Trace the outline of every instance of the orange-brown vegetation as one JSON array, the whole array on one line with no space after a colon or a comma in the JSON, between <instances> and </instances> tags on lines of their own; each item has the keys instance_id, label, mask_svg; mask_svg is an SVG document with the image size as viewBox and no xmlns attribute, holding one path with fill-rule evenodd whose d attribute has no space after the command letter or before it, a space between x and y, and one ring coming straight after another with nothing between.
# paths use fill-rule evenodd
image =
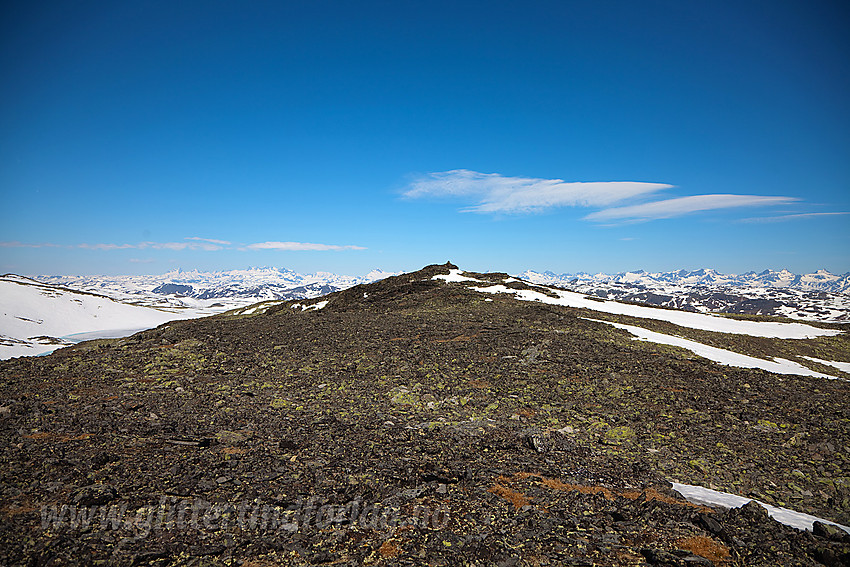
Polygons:
<instances>
[{"instance_id":1,"label":"orange-brown vegetation","mask_svg":"<svg viewBox=\"0 0 850 567\"><path fill-rule=\"evenodd\" d=\"M728 547L716 542L712 539L704 536L692 536L677 540L676 544L679 548L708 559L716 564L728 563L730 557L730 553Z\"/></svg>"},{"instance_id":2,"label":"orange-brown vegetation","mask_svg":"<svg viewBox=\"0 0 850 567\"><path fill-rule=\"evenodd\" d=\"M377 551L384 558L394 558L401 554L401 549L397 542L390 540L385 540Z\"/></svg>"}]
</instances>

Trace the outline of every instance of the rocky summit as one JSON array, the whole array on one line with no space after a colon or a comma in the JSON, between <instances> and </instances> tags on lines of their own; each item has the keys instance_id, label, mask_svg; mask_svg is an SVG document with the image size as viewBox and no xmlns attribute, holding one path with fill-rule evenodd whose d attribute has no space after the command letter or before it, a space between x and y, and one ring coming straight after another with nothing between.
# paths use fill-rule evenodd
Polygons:
<instances>
[{"instance_id":1,"label":"rocky summit","mask_svg":"<svg viewBox=\"0 0 850 567\"><path fill-rule=\"evenodd\" d=\"M590 311L477 292L468 285L432 278L456 268L447 263L309 300L291 301L265 309L170 323L128 338L87 342L44 356L0 362L0 489L0 564L7 565L448 565L508 566L605 565L850 565L850 534L823 521L806 532L778 523L756 502L728 510L690 502L672 488L672 482L709 487L850 525L850 389L847 382L720 366L677 348L636 341L627 332L588 318ZM506 282L507 274L466 274L490 282ZM845 333L829 339L845 350L849 344Z\"/></svg>"}]
</instances>

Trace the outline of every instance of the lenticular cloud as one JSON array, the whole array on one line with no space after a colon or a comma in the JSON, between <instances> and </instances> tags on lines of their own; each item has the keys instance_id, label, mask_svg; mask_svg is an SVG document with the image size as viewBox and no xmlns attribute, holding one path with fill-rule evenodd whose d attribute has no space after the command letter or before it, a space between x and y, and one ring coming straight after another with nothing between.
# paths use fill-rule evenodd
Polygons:
<instances>
[{"instance_id":1,"label":"lenticular cloud","mask_svg":"<svg viewBox=\"0 0 850 567\"><path fill-rule=\"evenodd\" d=\"M465 212L488 213L523 213L536 212L555 207L603 207L637 197L649 195L673 187L667 184L624 181L596 182L567 182L557 179L509 177L498 174L488 174L462 169L429 174L411 183L404 195L410 198L418 198L430 196L441 197L474 197L479 202L461 210Z\"/></svg>"},{"instance_id":2,"label":"lenticular cloud","mask_svg":"<svg viewBox=\"0 0 850 567\"><path fill-rule=\"evenodd\" d=\"M602 221L620 220L643 221L680 216L695 212L724 209L747 207L771 206L789 204L799 200L791 197L724 194L707 194L675 198L635 205L609 208L586 215L585 220Z\"/></svg>"}]
</instances>

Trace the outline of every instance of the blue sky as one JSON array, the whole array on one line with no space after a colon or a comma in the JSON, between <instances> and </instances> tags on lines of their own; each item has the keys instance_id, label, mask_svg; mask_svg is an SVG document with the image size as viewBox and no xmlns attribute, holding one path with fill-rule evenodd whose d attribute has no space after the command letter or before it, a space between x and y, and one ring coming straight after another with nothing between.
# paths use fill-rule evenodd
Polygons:
<instances>
[{"instance_id":1,"label":"blue sky","mask_svg":"<svg viewBox=\"0 0 850 567\"><path fill-rule=\"evenodd\" d=\"M0 271L27 274L160 273L174 268L218 270L264 265L355 274L374 268L401 270L451 260L467 269L517 272L528 268L561 272L715 268L725 272L788 268L795 272L850 271L850 36L845 32L850 12L847 2L722 1L393 2L30 2L5 5L0 23Z\"/></svg>"}]
</instances>

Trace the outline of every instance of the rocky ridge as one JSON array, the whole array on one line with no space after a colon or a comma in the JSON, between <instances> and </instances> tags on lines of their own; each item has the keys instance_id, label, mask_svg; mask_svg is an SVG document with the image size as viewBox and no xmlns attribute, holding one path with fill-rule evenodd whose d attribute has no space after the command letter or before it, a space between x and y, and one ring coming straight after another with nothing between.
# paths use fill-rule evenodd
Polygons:
<instances>
[{"instance_id":1,"label":"rocky ridge","mask_svg":"<svg viewBox=\"0 0 850 567\"><path fill-rule=\"evenodd\" d=\"M691 504L670 488L670 480L713 487L850 524L850 391L846 382L723 367L672 348L632 341L628 333L588 319L584 310L485 296L464 285L431 279L455 267L447 264L347 289L316 300L281 303L256 314L178 321L123 339L87 342L40 357L0 362L0 483L5 501L0 514L0 562L10 565L109 564L164 565L772 565L846 565L850 560L850 536L823 523L806 533L776 523L757 503L727 511ZM508 274L470 274L477 279L504 281ZM846 333L831 339L847 349Z\"/></svg>"}]
</instances>

